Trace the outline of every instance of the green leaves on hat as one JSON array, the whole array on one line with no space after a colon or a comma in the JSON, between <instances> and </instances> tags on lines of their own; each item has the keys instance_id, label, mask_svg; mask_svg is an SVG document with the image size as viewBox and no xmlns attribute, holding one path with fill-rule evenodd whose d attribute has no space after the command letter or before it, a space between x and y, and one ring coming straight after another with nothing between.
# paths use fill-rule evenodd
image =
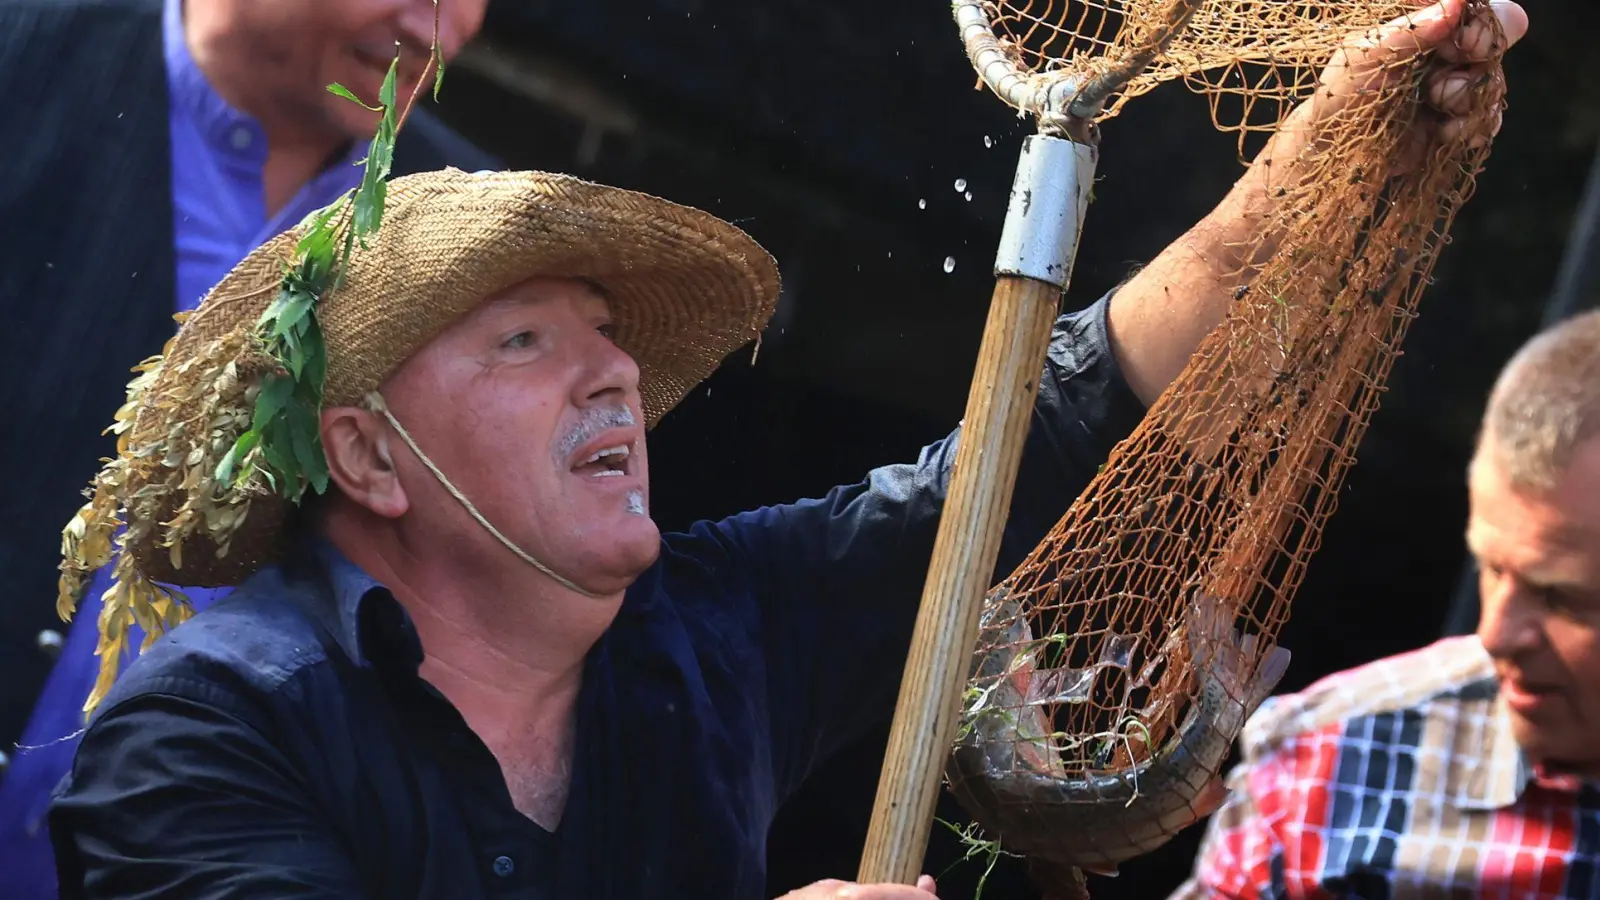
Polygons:
<instances>
[{"instance_id":1,"label":"green leaves on hat","mask_svg":"<svg viewBox=\"0 0 1600 900\"><path fill-rule=\"evenodd\" d=\"M261 380L250 429L241 434L215 471L217 481L239 487L259 474L274 491L296 503L308 487L320 494L326 490L329 475L320 440L320 415L326 371L326 348L316 314L317 303L342 286L354 247L368 248L367 238L381 227L396 136L400 122L396 108L397 53L381 86L378 106L368 106L340 84L328 85L329 92L382 114L363 165L361 184L300 223L305 233L296 246L294 262L286 266L279 292L260 318L257 332L265 353L278 365ZM431 61L438 67L434 85L435 97L442 83L443 69L435 36Z\"/></svg>"},{"instance_id":2,"label":"green leaves on hat","mask_svg":"<svg viewBox=\"0 0 1600 900\"><path fill-rule=\"evenodd\" d=\"M396 134L423 88L419 80L405 109L396 107L397 54L383 81L377 107L367 106L341 85L329 85L329 92L381 113L358 186L296 225L297 242L271 302L252 328L231 324L220 335L179 331L158 354L139 363L109 432L117 435L117 455L105 461L86 494L88 500L63 529L57 612L67 621L75 614L97 571L114 566L99 619L99 672L83 710L90 714L112 688L134 623L145 630L145 646L194 612L181 591L165 585L217 586L216 573L192 581L182 562L187 542L198 541L214 563L225 559L254 502L277 505L264 488L296 504L308 489L325 492L329 478L319 430L328 353L318 317L319 305L343 285L356 244L365 249L382 222ZM195 341L181 350L180 384L153 391L186 336ZM434 40L429 64L443 66L438 44L439 10L435 0ZM136 435L136 422L145 422L146 434Z\"/></svg>"}]
</instances>

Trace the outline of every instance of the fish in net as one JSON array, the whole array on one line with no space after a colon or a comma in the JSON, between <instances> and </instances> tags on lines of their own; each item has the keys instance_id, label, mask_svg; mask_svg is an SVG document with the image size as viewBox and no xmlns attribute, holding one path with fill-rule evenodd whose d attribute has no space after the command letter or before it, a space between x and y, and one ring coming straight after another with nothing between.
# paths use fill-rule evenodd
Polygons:
<instances>
[{"instance_id":1,"label":"fish in net","mask_svg":"<svg viewBox=\"0 0 1600 900\"><path fill-rule=\"evenodd\" d=\"M1285 126L1311 129L1298 160L1267 180L1272 210L1238 249L1234 299L1224 318L1044 540L984 599L979 638L945 775L954 797L1007 851L1024 856L1048 896L1071 896L1082 890L1081 870L1109 874L1214 810L1223 797L1218 775L1247 716L1273 691L1289 660L1276 640L1357 448L1458 210L1468 201L1505 101L1498 56L1506 43L1484 0L1467 0L1464 20L1487 18L1497 47L1473 90L1466 127L1419 148L1410 125L1426 111L1427 54L1372 71L1353 94L1317 97L1317 116L1287 114L1316 91L1328 60L1354 65L1364 46L1344 46L1348 36L1417 11L1415 3L1350 0L1105 0L1004 0L955 6L965 30L980 13L1015 75L987 83L1019 109L1066 78L1083 85L1109 73L1123 81L1091 118L1109 120L1132 97L1177 80L1208 98L1218 127L1246 134Z\"/></svg>"}]
</instances>

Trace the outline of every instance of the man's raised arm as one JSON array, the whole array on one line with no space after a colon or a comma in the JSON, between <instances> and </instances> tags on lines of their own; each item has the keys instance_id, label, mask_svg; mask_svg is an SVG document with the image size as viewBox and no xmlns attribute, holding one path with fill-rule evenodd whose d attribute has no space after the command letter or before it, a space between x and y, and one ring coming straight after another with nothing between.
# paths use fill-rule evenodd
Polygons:
<instances>
[{"instance_id":1,"label":"man's raised arm","mask_svg":"<svg viewBox=\"0 0 1600 900\"><path fill-rule=\"evenodd\" d=\"M753 511L667 537L666 573L678 582L674 597L707 597L706 616L724 619L730 609L748 610L754 618L743 626L766 660L775 773L781 795L805 777L814 762L867 729L893 705L961 436L961 428L923 449L914 463L877 467L858 483L837 487L823 497ZM1000 576L1020 562L1067 510L1118 441L1135 427L1145 410L1120 376L1106 336L1106 300L1102 298L1082 311L1060 317L1055 326L997 563Z\"/></svg>"},{"instance_id":2,"label":"man's raised arm","mask_svg":"<svg viewBox=\"0 0 1600 900\"><path fill-rule=\"evenodd\" d=\"M1261 260L1240 260L1237 249L1272 212L1272 184L1289 176L1315 127L1412 54L1433 49L1444 63L1429 76L1426 91L1435 111L1420 117L1415 140L1419 153L1438 133L1463 128L1468 79L1479 77L1473 68L1492 55L1492 29L1482 20L1461 25L1465 0L1445 0L1410 17L1350 38L1324 71L1318 93L1294 112L1220 204L1108 298L1057 323L1023 455L996 572L1001 577L1022 560L1082 491L1116 442L1132 430L1147 407L1182 370L1204 337L1220 323L1237 288ZM838 488L819 500L768 508L701 527L674 542L696 560L721 557L705 592L716 595L732 573L743 573L736 589L754 598L756 639L765 645L779 787L795 784L828 749L853 737L892 707L960 434L926 447L916 464L879 468L858 484ZM1493 7L1512 43L1526 32L1527 18L1517 4L1495 0Z\"/></svg>"}]
</instances>

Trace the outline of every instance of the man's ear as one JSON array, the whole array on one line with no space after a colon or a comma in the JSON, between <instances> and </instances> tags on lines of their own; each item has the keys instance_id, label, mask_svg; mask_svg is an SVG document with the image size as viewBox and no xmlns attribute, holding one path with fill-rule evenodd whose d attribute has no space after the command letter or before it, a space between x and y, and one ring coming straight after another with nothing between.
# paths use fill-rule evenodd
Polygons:
<instances>
[{"instance_id":1,"label":"man's ear","mask_svg":"<svg viewBox=\"0 0 1600 900\"><path fill-rule=\"evenodd\" d=\"M321 436L331 480L348 499L382 517L397 518L408 510L409 502L397 474L388 442L389 428L381 418L366 410L356 407L332 407L321 413Z\"/></svg>"}]
</instances>

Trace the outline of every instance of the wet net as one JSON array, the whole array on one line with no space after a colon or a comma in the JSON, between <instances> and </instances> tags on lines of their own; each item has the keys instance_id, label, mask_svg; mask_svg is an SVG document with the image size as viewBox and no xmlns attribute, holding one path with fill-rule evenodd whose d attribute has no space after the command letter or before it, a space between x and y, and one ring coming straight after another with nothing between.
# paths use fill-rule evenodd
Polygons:
<instances>
[{"instance_id":1,"label":"wet net","mask_svg":"<svg viewBox=\"0 0 1600 900\"><path fill-rule=\"evenodd\" d=\"M1149 59L1137 73L1119 83L1095 118L1102 121L1118 116L1127 102L1166 82L1180 80L1209 101L1214 125L1224 132L1244 135L1275 130L1289 110L1316 90L1319 73L1351 33L1369 29L1419 9L1418 0L1076 0L1007 0L979 4L1000 50L1023 78L1044 85L1075 77L1083 82L1109 75L1136 59Z\"/></svg>"},{"instance_id":2,"label":"wet net","mask_svg":"<svg viewBox=\"0 0 1600 900\"><path fill-rule=\"evenodd\" d=\"M1300 158L1266 180L1274 210L1237 251L1241 264L1223 287L1235 291L1229 312L1051 532L987 598L947 778L954 794L1001 848L1028 857L1041 886L1060 897L1081 890L1079 870L1104 872L1155 847L1215 808L1222 795L1216 779L1247 716L1273 689L1289 660L1275 640L1304 574L1457 210L1468 200L1505 94L1496 56L1472 94L1469 127L1422 150L1408 142L1408 127L1425 109L1426 56L1372 75L1363 89L1321 108ZM1222 126L1243 131L1279 125L1294 103L1310 96L1346 33L1373 27L1417 7L1397 2L1203 0L1162 54L1107 102L1098 119L1114 117L1125 100L1177 79L1210 98L1214 111L1232 97L1240 113ZM1094 3L1020 2L982 5L1004 50L1026 80L1098 75L1150 42L1142 23L1171 20L1173 0ZM1466 16L1491 18L1482 0L1470 0ZM1271 115L1253 109L1271 100Z\"/></svg>"}]
</instances>

